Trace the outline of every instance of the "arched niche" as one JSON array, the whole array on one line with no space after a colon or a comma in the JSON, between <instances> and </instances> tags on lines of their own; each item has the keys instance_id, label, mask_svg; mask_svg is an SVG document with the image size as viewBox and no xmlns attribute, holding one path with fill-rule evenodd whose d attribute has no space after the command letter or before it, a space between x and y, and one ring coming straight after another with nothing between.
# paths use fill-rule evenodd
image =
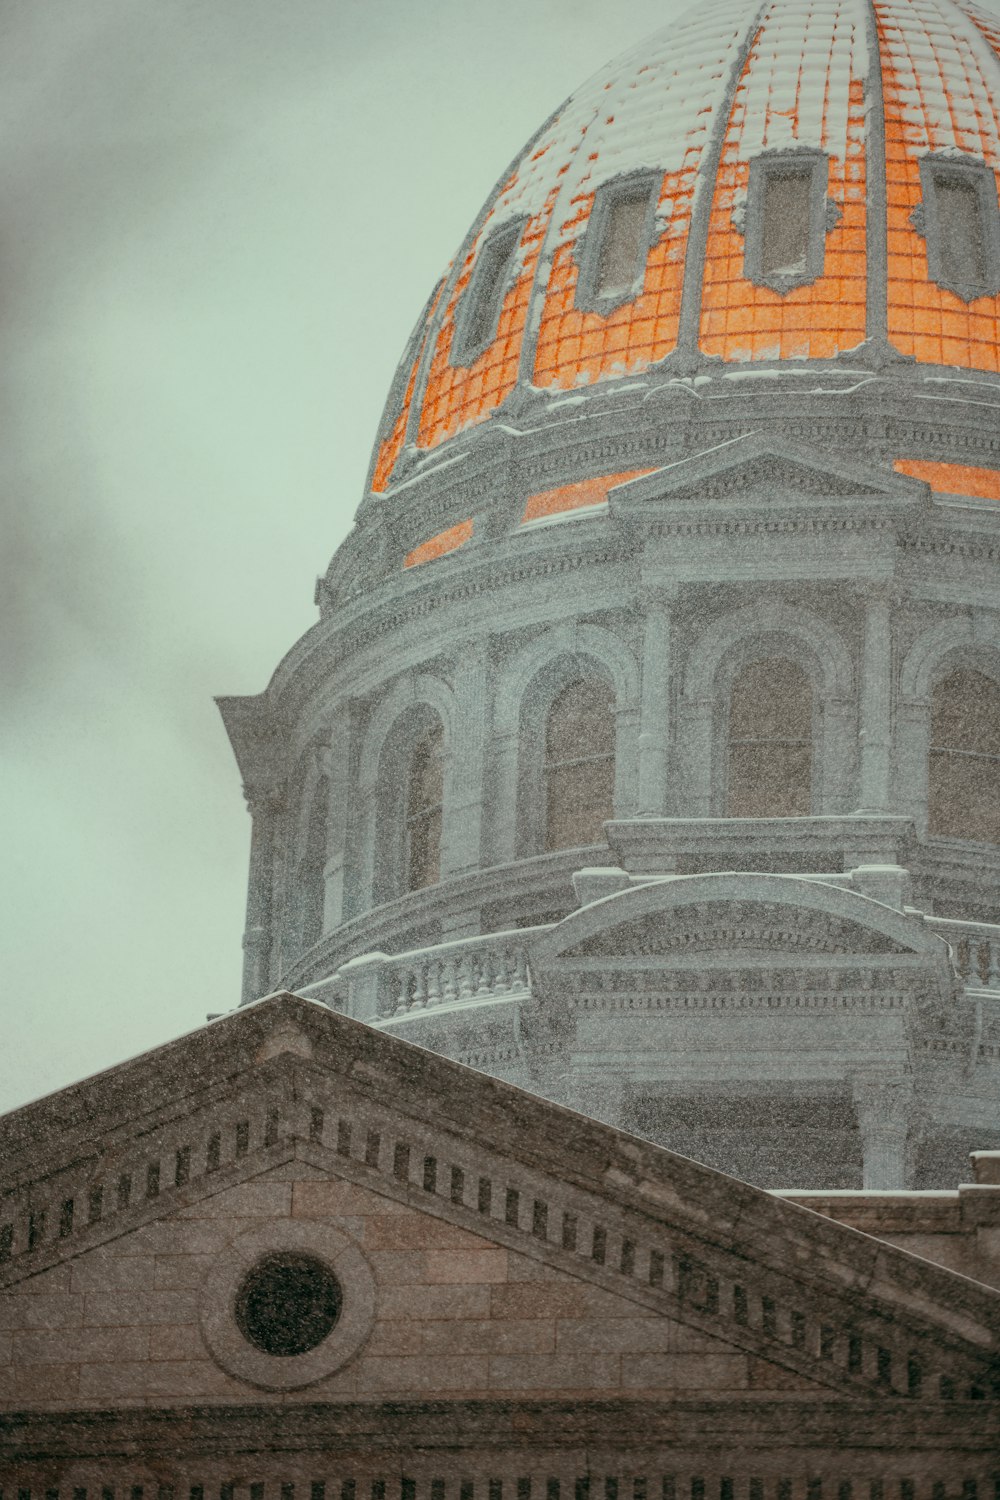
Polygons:
<instances>
[{"instance_id":1,"label":"arched niche","mask_svg":"<svg viewBox=\"0 0 1000 1500\"><path fill-rule=\"evenodd\" d=\"M586 626L550 632L524 649L506 667L494 703L495 802L492 845L496 862L545 852L549 846L547 804L555 762L573 760L554 745L552 716L561 699L566 705L579 686L592 697L598 724L609 714L613 730L613 745L606 730L597 727L580 759L592 755L595 774L611 787L607 817L630 810L634 793L639 681L636 659L616 636L601 627ZM592 831L601 820L591 817Z\"/></svg>"},{"instance_id":2,"label":"arched niche","mask_svg":"<svg viewBox=\"0 0 1000 1500\"><path fill-rule=\"evenodd\" d=\"M901 665L897 728L897 802L913 815L919 831L925 836L1000 844L1000 627L991 617L971 615L942 621L923 632L912 645Z\"/></svg>"},{"instance_id":3,"label":"arched niche","mask_svg":"<svg viewBox=\"0 0 1000 1500\"><path fill-rule=\"evenodd\" d=\"M853 764L849 748L854 739L853 673L850 655L838 633L819 617L803 610L779 605L768 608L749 607L715 621L692 649L685 673L681 705L680 750L683 769L685 812L691 816L802 816L802 811L828 815L843 812ZM788 663L789 688L794 678L796 729L799 761L809 761L808 807L800 797L787 811L730 813L730 777L735 698L749 675L768 676L764 663ZM752 722L745 722L746 734L737 734L736 739L752 740ZM804 683L811 693L811 708L804 703ZM777 722L769 732L776 743L780 738Z\"/></svg>"},{"instance_id":4,"label":"arched niche","mask_svg":"<svg viewBox=\"0 0 1000 1500\"><path fill-rule=\"evenodd\" d=\"M359 892L363 909L397 898L412 889L410 876L413 833L415 758L427 750L429 737L437 740L424 771L438 777L440 793L437 850L426 872L440 879L448 874L449 820L454 701L450 687L432 674L419 673L397 681L372 712L360 748L357 779L359 844ZM419 888L434 882L427 878Z\"/></svg>"}]
</instances>

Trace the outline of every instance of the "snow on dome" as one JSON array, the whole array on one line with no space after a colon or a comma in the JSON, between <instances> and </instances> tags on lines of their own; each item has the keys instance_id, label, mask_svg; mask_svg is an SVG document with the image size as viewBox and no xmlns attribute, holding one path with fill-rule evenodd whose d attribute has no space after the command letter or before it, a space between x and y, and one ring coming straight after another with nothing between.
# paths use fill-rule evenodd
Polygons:
<instances>
[{"instance_id":1,"label":"snow on dome","mask_svg":"<svg viewBox=\"0 0 1000 1500\"><path fill-rule=\"evenodd\" d=\"M691 373L701 364L892 358L997 372L1000 234L995 225L1000 147L1000 22L974 5L947 0L771 0L755 10L743 0L713 0L608 65L572 95L515 160L430 300L393 383L374 459L372 489L386 491L403 448L425 452L492 416L515 391L557 394L621 378ZM972 225L964 256L933 237L958 214ZM771 231L767 214L794 226L796 212L808 216L808 244ZM611 267L627 265L637 255L635 282L617 287ZM940 190L941 212L925 199Z\"/></svg>"}]
</instances>

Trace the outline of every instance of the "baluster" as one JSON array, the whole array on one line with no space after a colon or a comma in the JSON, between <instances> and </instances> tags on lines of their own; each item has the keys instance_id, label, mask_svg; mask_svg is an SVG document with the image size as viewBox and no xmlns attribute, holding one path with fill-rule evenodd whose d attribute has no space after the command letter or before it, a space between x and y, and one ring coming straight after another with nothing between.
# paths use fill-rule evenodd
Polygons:
<instances>
[{"instance_id":1,"label":"baluster","mask_svg":"<svg viewBox=\"0 0 1000 1500\"><path fill-rule=\"evenodd\" d=\"M1000 941L991 938L986 944L987 952L987 961L985 979L986 986L991 989L1000 989Z\"/></svg>"},{"instance_id":2,"label":"baluster","mask_svg":"<svg viewBox=\"0 0 1000 1500\"><path fill-rule=\"evenodd\" d=\"M430 959L427 965L427 991L426 1002L429 1007L441 1003L442 997L441 983L442 971L442 962L438 959Z\"/></svg>"},{"instance_id":3,"label":"baluster","mask_svg":"<svg viewBox=\"0 0 1000 1500\"><path fill-rule=\"evenodd\" d=\"M511 987L512 993L526 993L528 989L528 979L526 953L522 947L518 946L514 951L514 969Z\"/></svg>"},{"instance_id":4,"label":"baluster","mask_svg":"<svg viewBox=\"0 0 1000 1500\"><path fill-rule=\"evenodd\" d=\"M959 976L964 980L971 978L972 963L971 958L971 945L967 937L961 936L956 946L956 964Z\"/></svg>"},{"instance_id":5,"label":"baluster","mask_svg":"<svg viewBox=\"0 0 1000 1500\"><path fill-rule=\"evenodd\" d=\"M988 944L981 941L974 941L971 946L972 968L970 975L970 982L980 986L985 986L989 959Z\"/></svg>"},{"instance_id":6,"label":"baluster","mask_svg":"<svg viewBox=\"0 0 1000 1500\"><path fill-rule=\"evenodd\" d=\"M474 978L472 963L469 954L463 954L458 961L459 998L464 1000L472 998L474 988L473 984Z\"/></svg>"},{"instance_id":7,"label":"baluster","mask_svg":"<svg viewBox=\"0 0 1000 1500\"><path fill-rule=\"evenodd\" d=\"M457 997L457 985L456 962L453 956L448 955L443 962L443 978L442 997L444 1003L453 1002Z\"/></svg>"},{"instance_id":8,"label":"baluster","mask_svg":"<svg viewBox=\"0 0 1000 1500\"><path fill-rule=\"evenodd\" d=\"M479 980L476 990L477 997L488 997L493 993L494 987L493 977L494 971L493 961L495 956L488 950L481 950L477 955L477 961L479 976Z\"/></svg>"},{"instance_id":9,"label":"baluster","mask_svg":"<svg viewBox=\"0 0 1000 1500\"><path fill-rule=\"evenodd\" d=\"M511 973L508 961L508 954L505 948L500 947L495 954L495 969L494 992L498 995L506 995L510 993L511 987Z\"/></svg>"},{"instance_id":10,"label":"baluster","mask_svg":"<svg viewBox=\"0 0 1000 1500\"><path fill-rule=\"evenodd\" d=\"M397 988L394 1011L396 1015L405 1014L408 1008L411 970L406 964L401 964L396 972Z\"/></svg>"},{"instance_id":11,"label":"baluster","mask_svg":"<svg viewBox=\"0 0 1000 1500\"><path fill-rule=\"evenodd\" d=\"M418 960L413 968L409 1009L420 1009L426 1007L426 977L427 965L426 960Z\"/></svg>"}]
</instances>

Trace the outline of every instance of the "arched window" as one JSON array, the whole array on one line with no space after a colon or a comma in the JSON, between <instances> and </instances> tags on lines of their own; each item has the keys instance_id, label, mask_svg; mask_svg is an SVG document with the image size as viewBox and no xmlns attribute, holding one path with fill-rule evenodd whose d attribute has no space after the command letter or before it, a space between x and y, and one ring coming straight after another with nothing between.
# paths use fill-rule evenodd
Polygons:
<instances>
[{"instance_id":1,"label":"arched window","mask_svg":"<svg viewBox=\"0 0 1000 1500\"><path fill-rule=\"evenodd\" d=\"M300 942L303 949L310 947L322 937L325 894L325 874L330 785L327 776L320 776L314 787L309 807L304 849L298 873L300 925Z\"/></svg>"},{"instance_id":2,"label":"arched window","mask_svg":"<svg viewBox=\"0 0 1000 1500\"><path fill-rule=\"evenodd\" d=\"M928 773L929 831L933 834L1000 843L1000 686L984 674L968 669L957 669L936 684L932 694L930 750Z\"/></svg>"},{"instance_id":3,"label":"arched window","mask_svg":"<svg viewBox=\"0 0 1000 1500\"><path fill-rule=\"evenodd\" d=\"M745 667L732 684L729 715L728 817L791 817L809 815L811 807L813 693L811 682L801 667L787 659L775 658L756 661Z\"/></svg>"},{"instance_id":4,"label":"arched window","mask_svg":"<svg viewBox=\"0 0 1000 1500\"><path fill-rule=\"evenodd\" d=\"M444 785L443 754L443 728L439 723L424 732L414 745L409 761L406 783L405 822L405 890L416 891L437 883L440 877L440 863Z\"/></svg>"},{"instance_id":5,"label":"arched window","mask_svg":"<svg viewBox=\"0 0 1000 1500\"><path fill-rule=\"evenodd\" d=\"M599 680L578 680L564 687L550 705L545 728L544 792L545 812L545 849L551 851L599 842L603 836L603 823L612 817L615 764L615 732L614 699L611 687Z\"/></svg>"}]
</instances>

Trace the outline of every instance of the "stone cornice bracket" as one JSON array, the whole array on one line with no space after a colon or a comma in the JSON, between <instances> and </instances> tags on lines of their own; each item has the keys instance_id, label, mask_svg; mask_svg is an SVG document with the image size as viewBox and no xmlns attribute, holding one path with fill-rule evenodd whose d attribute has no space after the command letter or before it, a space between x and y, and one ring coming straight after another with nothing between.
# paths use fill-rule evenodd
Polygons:
<instances>
[{"instance_id":1,"label":"stone cornice bracket","mask_svg":"<svg viewBox=\"0 0 1000 1500\"><path fill-rule=\"evenodd\" d=\"M284 811L286 804L286 783L250 783L244 782L243 787L244 799L252 817L255 819L259 816L276 815Z\"/></svg>"}]
</instances>

